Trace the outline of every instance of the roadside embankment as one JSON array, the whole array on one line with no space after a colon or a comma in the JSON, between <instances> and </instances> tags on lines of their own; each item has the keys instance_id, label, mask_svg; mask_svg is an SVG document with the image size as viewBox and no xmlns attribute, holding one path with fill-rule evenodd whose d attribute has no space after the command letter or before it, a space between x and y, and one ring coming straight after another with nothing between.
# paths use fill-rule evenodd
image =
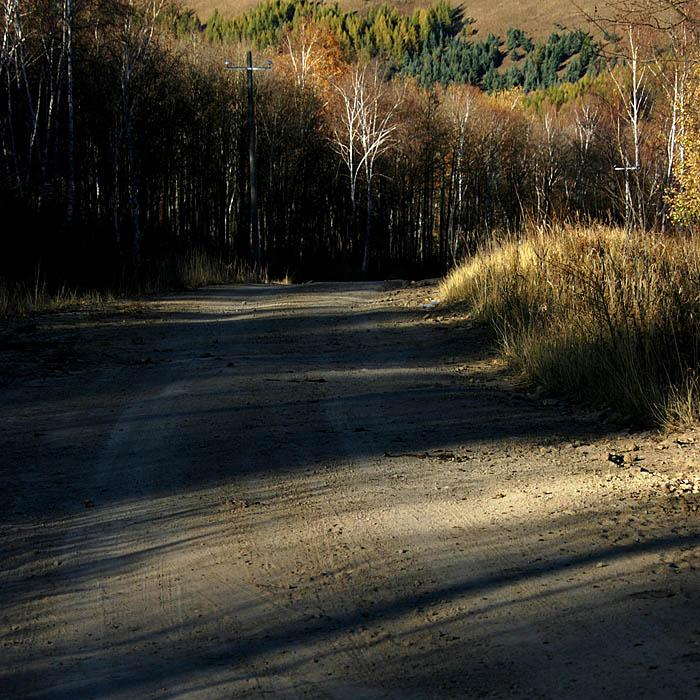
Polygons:
<instances>
[{"instance_id":1,"label":"roadside embankment","mask_svg":"<svg viewBox=\"0 0 700 700\"><path fill-rule=\"evenodd\" d=\"M465 302L473 318L490 323L498 332L502 357L529 382L555 394L579 397L591 403L608 406L623 422L640 422L670 428L693 424L699 416L699 386L698 381L700 322L700 272L697 242L689 238L626 234L622 230L597 226L538 229L492 243L453 271L441 284L440 297L443 302Z\"/></svg>"}]
</instances>

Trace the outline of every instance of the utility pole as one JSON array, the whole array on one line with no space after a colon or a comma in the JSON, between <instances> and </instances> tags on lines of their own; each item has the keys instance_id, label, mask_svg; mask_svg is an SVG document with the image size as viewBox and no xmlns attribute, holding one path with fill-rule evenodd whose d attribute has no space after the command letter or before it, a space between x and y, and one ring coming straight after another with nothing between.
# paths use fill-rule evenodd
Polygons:
<instances>
[{"instance_id":1,"label":"utility pole","mask_svg":"<svg viewBox=\"0 0 700 700\"><path fill-rule=\"evenodd\" d=\"M249 130L249 152L250 202L253 253L257 270L261 269L261 258L258 211L257 192L257 172L255 122L253 71L258 70L271 70L271 60L268 66L262 67L252 65L252 52L247 51L247 66L232 66L228 60L224 63L229 70L247 70L248 102Z\"/></svg>"}]
</instances>

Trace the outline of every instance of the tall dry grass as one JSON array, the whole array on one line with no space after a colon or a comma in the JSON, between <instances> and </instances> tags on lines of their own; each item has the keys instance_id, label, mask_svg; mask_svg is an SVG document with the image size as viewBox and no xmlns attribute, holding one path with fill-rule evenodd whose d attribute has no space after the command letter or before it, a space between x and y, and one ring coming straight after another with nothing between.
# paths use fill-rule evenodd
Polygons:
<instances>
[{"instance_id":1,"label":"tall dry grass","mask_svg":"<svg viewBox=\"0 0 700 700\"><path fill-rule=\"evenodd\" d=\"M170 258L159 263L155 273L147 271L145 278L154 289L148 291L158 292L174 288L193 289L209 285L241 283L268 283L272 281L266 268L258 268L247 263L238 261L232 263L219 256L213 255L201 250L191 250L183 255Z\"/></svg>"},{"instance_id":2,"label":"tall dry grass","mask_svg":"<svg viewBox=\"0 0 700 700\"><path fill-rule=\"evenodd\" d=\"M493 325L499 333L503 358L530 381L559 394L578 396L592 403L609 405L628 418L654 422L668 428L696 422L700 414L700 247L691 239L638 234L627 237L620 229L592 226L532 230L521 237L496 241L449 274L440 287L443 302L466 301L475 317Z\"/></svg>"},{"instance_id":3,"label":"tall dry grass","mask_svg":"<svg viewBox=\"0 0 700 700\"><path fill-rule=\"evenodd\" d=\"M23 283L8 283L0 279L0 318L15 317L25 317L33 314L63 309L83 304L101 304L112 300L113 296L110 292L86 291L79 292L69 289L67 285L62 285L57 289L51 290L38 267L34 278L31 282Z\"/></svg>"},{"instance_id":4,"label":"tall dry grass","mask_svg":"<svg viewBox=\"0 0 700 700\"><path fill-rule=\"evenodd\" d=\"M208 285L259 282L270 282L267 270L260 270L244 263L229 263L221 258L202 251L195 250L151 264L145 264L140 270L125 272L107 289L101 291L69 288L67 284L51 287L38 267L32 280L24 283L8 283L0 279L0 318L19 317L62 309L83 304L99 304L108 302L117 297L135 297L166 292L175 289L193 289ZM287 279L279 281L286 283Z\"/></svg>"}]
</instances>

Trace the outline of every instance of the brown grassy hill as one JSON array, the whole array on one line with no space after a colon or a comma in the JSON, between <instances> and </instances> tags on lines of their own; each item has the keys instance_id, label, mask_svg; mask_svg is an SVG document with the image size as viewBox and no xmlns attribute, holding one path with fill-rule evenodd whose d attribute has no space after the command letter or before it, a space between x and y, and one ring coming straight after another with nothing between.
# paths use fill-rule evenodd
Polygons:
<instances>
[{"instance_id":1,"label":"brown grassy hill","mask_svg":"<svg viewBox=\"0 0 700 700\"><path fill-rule=\"evenodd\" d=\"M577 7L581 7L592 14L597 4L603 4L597 0L576 0L575 4L570 0L470 0L463 2L452 0L453 5L462 8L466 16L475 18L479 37L485 38L489 32L505 37L506 30L511 26L523 29L537 38L544 38L557 29L554 24L560 24L570 29L581 27L591 29ZM243 12L255 6L261 0L183 0L183 4L196 10L203 22L207 20L216 8L226 16ZM373 5L387 4L411 14L415 8L431 6L435 0L339 0L340 6L347 10L365 11Z\"/></svg>"}]
</instances>

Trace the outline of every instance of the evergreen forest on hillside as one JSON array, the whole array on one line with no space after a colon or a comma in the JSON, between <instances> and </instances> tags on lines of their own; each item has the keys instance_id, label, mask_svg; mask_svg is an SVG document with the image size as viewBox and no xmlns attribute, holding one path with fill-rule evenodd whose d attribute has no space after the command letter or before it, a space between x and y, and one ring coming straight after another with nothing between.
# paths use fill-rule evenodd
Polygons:
<instances>
[{"instance_id":1,"label":"evergreen forest on hillside","mask_svg":"<svg viewBox=\"0 0 700 700\"><path fill-rule=\"evenodd\" d=\"M598 71L596 57L599 47L587 33L581 30L553 32L546 42L536 42L519 29L511 28L505 40L490 33L484 41L472 37L471 20L442 0L427 9L418 9L411 16L403 15L386 4L371 8L366 15L344 12L337 3L325 4L319 0L267 0L248 13L225 19L217 10L204 26L192 11L180 11L172 5L168 11L168 22L178 37L202 33L210 43L226 43L251 40L259 50L278 44L287 30L297 28L308 22L323 26L338 44L347 59L379 57L390 70L417 77L425 89L437 82L446 85L454 83L480 86L489 91L521 86L527 91L548 87L562 81L575 82L585 75ZM511 67L504 69L505 58L510 59Z\"/></svg>"},{"instance_id":2,"label":"evergreen forest on hillside","mask_svg":"<svg viewBox=\"0 0 700 700\"><path fill-rule=\"evenodd\" d=\"M231 266L260 264L271 276L288 274L295 279L346 276L434 275L444 271L498 232L517 231L527 222L603 221L641 230L666 232L695 226L698 119L692 108L698 77L693 61L698 24L691 15L653 32L621 14L623 3L613 1L603 46L583 31L560 29L541 42L513 27L504 38L474 36L470 20L444 1L406 16L384 5L362 16L316 0L269 1L238 17L215 15L204 22L187 8L155 0L5 0L2 18L0 126L0 200L5 214L0 251L2 285L20 283L40 275L51 283L113 289L133 278L167 278L174 261L195 251ZM271 69L254 73L258 172L259 262L256 258L250 202L247 74L225 66L244 66L250 50L255 65Z\"/></svg>"}]
</instances>

